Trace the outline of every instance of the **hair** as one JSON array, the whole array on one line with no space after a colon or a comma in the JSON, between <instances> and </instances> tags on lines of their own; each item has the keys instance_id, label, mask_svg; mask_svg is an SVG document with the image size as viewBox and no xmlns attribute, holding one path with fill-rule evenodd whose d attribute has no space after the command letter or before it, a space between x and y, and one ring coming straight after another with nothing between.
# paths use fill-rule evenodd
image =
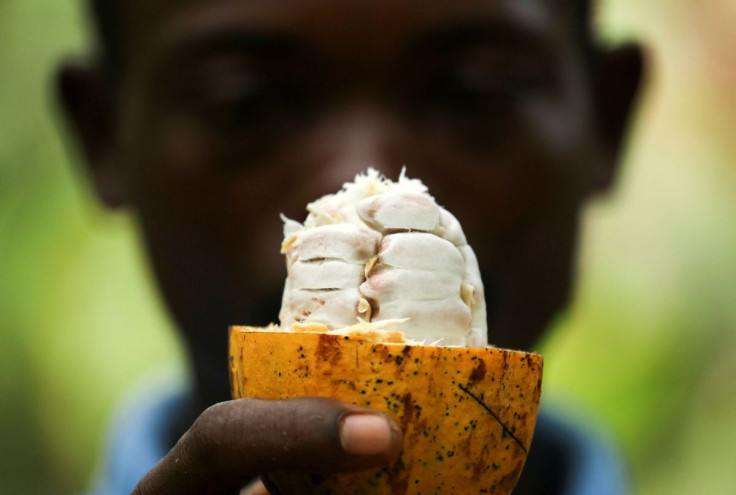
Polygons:
<instances>
[{"instance_id":1,"label":"hair","mask_svg":"<svg viewBox=\"0 0 736 495\"><path fill-rule=\"evenodd\" d=\"M111 69L113 74L117 73L121 68L122 59L121 55L120 12L120 0L89 0L91 4L91 13L98 39L100 54L104 65ZM581 50L581 54L586 64L592 64L594 57L594 45L592 29L592 5L595 0L573 0L573 6L572 27L574 38Z\"/></svg>"}]
</instances>

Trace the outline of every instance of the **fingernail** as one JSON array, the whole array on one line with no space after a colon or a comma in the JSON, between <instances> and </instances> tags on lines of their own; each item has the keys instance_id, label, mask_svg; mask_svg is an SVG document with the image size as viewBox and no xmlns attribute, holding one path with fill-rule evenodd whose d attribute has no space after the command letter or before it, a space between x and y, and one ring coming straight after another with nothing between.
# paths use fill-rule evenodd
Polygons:
<instances>
[{"instance_id":1,"label":"fingernail","mask_svg":"<svg viewBox=\"0 0 736 495\"><path fill-rule=\"evenodd\" d=\"M372 456L386 454L390 452L392 445L392 430L388 421L385 417L367 414L353 414L345 417L342 422L340 432L340 437L343 449L347 453L359 456Z\"/></svg>"}]
</instances>

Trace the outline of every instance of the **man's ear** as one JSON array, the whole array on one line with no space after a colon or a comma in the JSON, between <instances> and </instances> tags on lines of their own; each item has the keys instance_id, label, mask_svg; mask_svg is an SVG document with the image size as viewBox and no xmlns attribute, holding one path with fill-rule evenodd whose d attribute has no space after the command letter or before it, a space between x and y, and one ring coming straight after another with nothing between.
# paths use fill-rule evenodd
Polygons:
<instances>
[{"instance_id":1,"label":"man's ear","mask_svg":"<svg viewBox=\"0 0 736 495\"><path fill-rule=\"evenodd\" d=\"M596 182L597 190L607 190L613 183L626 139L628 127L635 108L644 73L644 58L642 48L635 44L626 44L611 50L599 50L596 55L593 72L596 118L599 135L600 157L602 162L601 173Z\"/></svg>"},{"instance_id":2,"label":"man's ear","mask_svg":"<svg viewBox=\"0 0 736 495\"><path fill-rule=\"evenodd\" d=\"M117 208L127 204L127 187L117 152L114 125L114 95L109 82L105 77L100 68L94 65L75 62L67 62L59 69L56 78L56 92L63 110L72 127L84 156L85 164L100 199L108 207Z\"/></svg>"}]
</instances>

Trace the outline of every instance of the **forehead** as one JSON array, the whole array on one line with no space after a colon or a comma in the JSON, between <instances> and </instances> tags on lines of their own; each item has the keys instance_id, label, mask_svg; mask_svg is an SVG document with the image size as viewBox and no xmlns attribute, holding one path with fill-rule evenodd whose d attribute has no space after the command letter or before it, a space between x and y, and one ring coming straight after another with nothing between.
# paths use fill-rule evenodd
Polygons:
<instances>
[{"instance_id":1,"label":"forehead","mask_svg":"<svg viewBox=\"0 0 736 495\"><path fill-rule=\"evenodd\" d=\"M329 51L352 50L358 46L370 46L377 50L397 48L415 39L432 34L453 33L453 29L463 26L485 29L489 32L543 43L550 42L564 32L572 0L278 0L160 0L153 2L146 0L131 0L123 4L126 57L153 57L181 46L193 45L224 32L246 31L271 36L283 35Z\"/></svg>"}]
</instances>

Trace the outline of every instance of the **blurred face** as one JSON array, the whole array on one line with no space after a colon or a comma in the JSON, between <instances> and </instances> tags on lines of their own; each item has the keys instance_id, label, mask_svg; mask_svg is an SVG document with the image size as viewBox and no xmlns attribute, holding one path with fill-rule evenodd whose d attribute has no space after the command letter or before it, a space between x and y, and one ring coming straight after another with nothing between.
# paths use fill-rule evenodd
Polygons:
<instances>
[{"instance_id":1,"label":"blurred face","mask_svg":"<svg viewBox=\"0 0 736 495\"><path fill-rule=\"evenodd\" d=\"M445 1L369 0L288 0L278 1L136 0L124 3L122 76L116 97L111 153L117 202L125 202L135 210L162 290L201 367L210 365L224 376L226 327L231 324L263 324L276 320L285 271L279 249L281 237L280 213L303 220L306 203L333 191L371 165L395 179L404 164L409 176L423 179L438 202L457 215L481 263L487 287L490 342L501 346L528 347L568 298L577 218L582 201L611 174L599 156L598 133L589 77L571 33L569 3L550 0Z\"/></svg>"}]
</instances>

